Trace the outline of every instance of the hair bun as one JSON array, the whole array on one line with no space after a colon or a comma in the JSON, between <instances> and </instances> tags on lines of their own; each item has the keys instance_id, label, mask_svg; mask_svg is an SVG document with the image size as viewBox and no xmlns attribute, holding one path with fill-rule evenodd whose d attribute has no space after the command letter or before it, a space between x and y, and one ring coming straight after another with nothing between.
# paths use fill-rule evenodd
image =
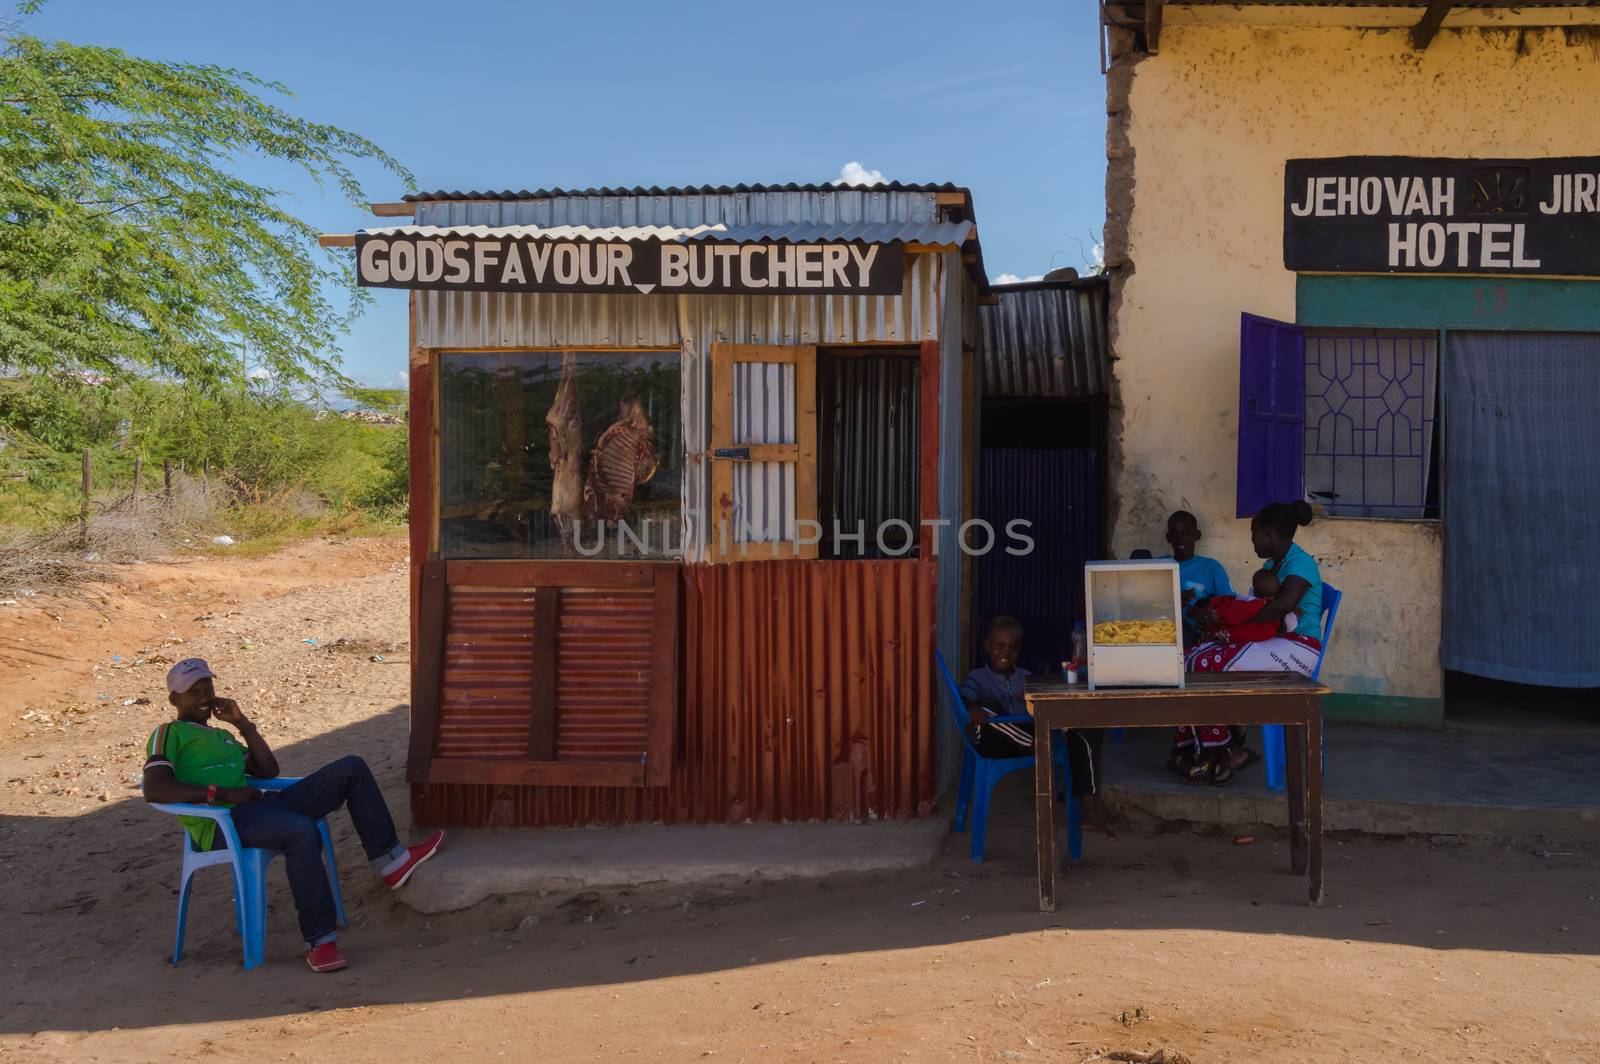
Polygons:
<instances>
[{"instance_id":1,"label":"hair bun","mask_svg":"<svg viewBox=\"0 0 1600 1064\"><path fill-rule=\"evenodd\" d=\"M1298 526L1303 527L1310 525L1313 521L1314 513L1310 504L1304 500L1298 500L1290 505L1290 513Z\"/></svg>"}]
</instances>

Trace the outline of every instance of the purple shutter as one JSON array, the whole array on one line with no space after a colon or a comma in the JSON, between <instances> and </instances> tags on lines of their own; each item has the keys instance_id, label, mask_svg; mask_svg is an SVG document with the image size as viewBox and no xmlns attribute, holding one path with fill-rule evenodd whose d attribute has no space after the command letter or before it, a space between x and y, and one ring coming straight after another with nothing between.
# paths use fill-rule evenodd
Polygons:
<instances>
[{"instance_id":1,"label":"purple shutter","mask_svg":"<svg viewBox=\"0 0 1600 1064\"><path fill-rule=\"evenodd\" d=\"M1305 332L1300 326L1247 314L1241 315L1240 368L1240 400L1238 438L1237 516L1249 518L1269 503L1299 501L1303 496Z\"/></svg>"}]
</instances>

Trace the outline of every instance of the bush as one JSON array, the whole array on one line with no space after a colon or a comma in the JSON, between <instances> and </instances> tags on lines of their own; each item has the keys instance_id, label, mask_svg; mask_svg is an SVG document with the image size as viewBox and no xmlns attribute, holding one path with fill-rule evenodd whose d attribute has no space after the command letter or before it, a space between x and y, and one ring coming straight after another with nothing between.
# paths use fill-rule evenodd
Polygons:
<instances>
[{"instance_id":1,"label":"bush","mask_svg":"<svg viewBox=\"0 0 1600 1064\"><path fill-rule=\"evenodd\" d=\"M131 492L136 456L144 459L144 491L151 494L162 487L162 461L167 458L194 474L209 460L215 490L231 493L234 502L256 504L291 493L310 496L324 511L364 507L403 513L407 489L405 425L385 425L345 419L325 406L308 403L274 387L255 385L245 392L204 392L149 379L113 384L87 376L35 376L0 379L0 525L51 529L76 516L80 504L81 453L91 449L95 500L103 506ZM403 395L363 390L362 399L403 404Z\"/></svg>"}]
</instances>

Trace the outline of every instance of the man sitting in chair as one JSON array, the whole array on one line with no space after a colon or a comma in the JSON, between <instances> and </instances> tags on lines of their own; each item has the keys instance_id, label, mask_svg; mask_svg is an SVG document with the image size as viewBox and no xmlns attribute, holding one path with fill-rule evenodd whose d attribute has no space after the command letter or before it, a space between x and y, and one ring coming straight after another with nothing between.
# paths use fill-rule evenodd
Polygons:
<instances>
[{"instance_id":1,"label":"man sitting in chair","mask_svg":"<svg viewBox=\"0 0 1600 1064\"><path fill-rule=\"evenodd\" d=\"M276 778L280 768L270 747L234 700L215 695L214 675L204 660L192 658L178 662L168 673L169 700L177 711L177 720L157 728L150 737L143 777L143 796L151 803L194 803L229 808L241 845L283 853L302 934L308 946L307 961L314 972L336 971L348 965L336 943L335 910L322 859L322 839L316 823L341 806L347 807L371 864L391 889L401 887L421 863L436 853L444 837L440 830L408 848L399 841L389 810L368 765L356 755L339 759L280 791L265 791L247 785L246 777ZM197 817L182 818L197 850L205 851L220 845L214 820ZM211 718L238 730L243 746L227 730L209 725Z\"/></svg>"}]
</instances>

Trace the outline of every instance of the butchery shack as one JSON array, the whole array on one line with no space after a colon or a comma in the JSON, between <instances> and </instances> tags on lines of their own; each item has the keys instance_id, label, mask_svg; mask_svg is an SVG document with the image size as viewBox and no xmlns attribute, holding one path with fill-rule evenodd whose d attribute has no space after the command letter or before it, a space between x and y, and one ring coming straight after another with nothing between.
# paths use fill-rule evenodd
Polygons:
<instances>
[{"instance_id":1,"label":"butchery shack","mask_svg":"<svg viewBox=\"0 0 1600 1064\"><path fill-rule=\"evenodd\" d=\"M931 815L955 739L944 732L932 652L963 660L963 574L971 552L1006 547L1010 529L971 528L969 447L977 305L984 283L970 194L949 184L801 185L424 194L373 207L385 222L334 243L353 243L360 285L410 289L412 701L408 771L414 820L431 825L506 826L874 819Z\"/></svg>"}]
</instances>

